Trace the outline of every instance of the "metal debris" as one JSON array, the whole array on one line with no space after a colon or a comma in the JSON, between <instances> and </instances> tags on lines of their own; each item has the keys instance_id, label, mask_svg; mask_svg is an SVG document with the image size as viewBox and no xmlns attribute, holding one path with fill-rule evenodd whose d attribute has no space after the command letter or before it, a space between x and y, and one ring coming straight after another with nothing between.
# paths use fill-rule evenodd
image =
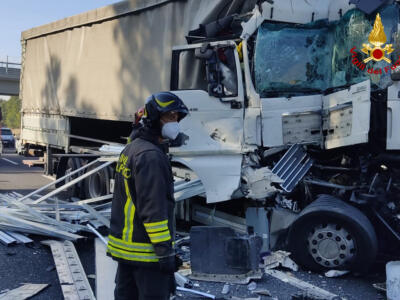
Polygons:
<instances>
[{"instance_id":1,"label":"metal debris","mask_svg":"<svg viewBox=\"0 0 400 300\"><path fill-rule=\"evenodd\" d=\"M265 273L286 283L288 283L298 288L303 291L307 292L309 295L313 295L313 296L328 300L335 300L342 299L337 295L329 292L325 290L311 284L307 282L301 280L293 276L288 275L283 272L277 270L273 270L265 269Z\"/></svg>"},{"instance_id":2,"label":"metal debris","mask_svg":"<svg viewBox=\"0 0 400 300\"><path fill-rule=\"evenodd\" d=\"M225 295L229 293L230 289L230 285L229 284L225 284L222 289L221 293Z\"/></svg>"},{"instance_id":3,"label":"metal debris","mask_svg":"<svg viewBox=\"0 0 400 300\"><path fill-rule=\"evenodd\" d=\"M250 298L244 298L233 296L232 295L231 300L260 300L261 298L262 297Z\"/></svg>"},{"instance_id":4,"label":"metal debris","mask_svg":"<svg viewBox=\"0 0 400 300\"><path fill-rule=\"evenodd\" d=\"M290 252L282 251L283 250L279 250L275 252L274 252L269 255L264 257L264 261L265 269L273 269L280 266L291 269L293 271L298 271L298 266L293 260L289 258Z\"/></svg>"},{"instance_id":5,"label":"metal debris","mask_svg":"<svg viewBox=\"0 0 400 300\"><path fill-rule=\"evenodd\" d=\"M59 279L64 296L65 299L76 299L95 300L94 296L84 270L79 259L79 257L72 242L68 241L61 242L52 240L48 240L41 243L51 247Z\"/></svg>"},{"instance_id":6,"label":"metal debris","mask_svg":"<svg viewBox=\"0 0 400 300\"><path fill-rule=\"evenodd\" d=\"M191 293L202 296L208 298L212 299L216 299L216 297L214 295L210 294L195 290L182 287L177 287L178 292L179 291Z\"/></svg>"},{"instance_id":7,"label":"metal debris","mask_svg":"<svg viewBox=\"0 0 400 300\"><path fill-rule=\"evenodd\" d=\"M339 277L347 274L351 271L347 270L330 270L328 271L324 274L326 278L327 277L331 278L334 277Z\"/></svg>"},{"instance_id":8,"label":"metal debris","mask_svg":"<svg viewBox=\"0 0 400 300\"><path fill-rule=\"evenodd\" d=\"M17 242L13 237L2 231L0 231L0 242L7 246L8 246Z\"/></svg>"},{"instance_id":9,"label":"metal debris","mask_svg":"<svg viewBox=\"0 0 400 300\"><path fill-rule=\"evenodd\" d=\"M265 289L257 289L251 292L254 294L258 294L263 296L272 297L272 295L269 290Z\"/></svg>"},{"instance_id":10,"label":"metal debris","mask_svg":"<svg viewBox=\"0 0 400 300\"><path fill-rule=\"evenodd\" d=\"M381 282L383 283L376 283L372 284L373 287L378 290L386 293L387 289L386 288L386 282Z\"/></svg>"},{"instance_id":11,"label":"metal debris","mask_svg":"<svg viewBox=\"0 0 400 300\"><path fill-rule=\"evenodd\" d=\"M189 280L189 279L182 275L178 272L174 272L175 280L178 286L188 288L193 288L193 282Z\"/></svg>"},{"instance_id":12,"label":"metal debris","mask_svg":"<svg viewBox=\"0 0 400 300\"><path fill-rule=\"evenodd\" d=\"M191 279L201 281L218 282L237 284L247 284L249 283L251 279L261 279L263 274L261 270L257 270L255 271L250 271L249 273L243 274L234 275L214 274L210 274L192 273L190 276Z\"/></svg>"},{"instance_id":13,"label":"metal debris","mask_svg":"<svg viewBox=\"0 0 400 300\"><path fill-rule=\"evenodd\" d=\"M11 236L15 239L16 239L17 243L29 244L34 242L33 241L33 240L26 236L25 235L14 232L6 231L7 234Z\"/></svg>"},{"instance_id":14,"label":"metal debris","mask_svg":"<svg viewBox=\"0 0 400 300\"><path fill-rule=\"evenodd\" d=\"M16 300L14 299L22 300L27 299L35 295L41 291L49 285L47 284L24 284L22 286L12 290L6 292L2 294L0 294L0 300Z\"/></svg>"},{"instance_id":15,"label":"metal debris","mask_svg":"<svg viewBox=\"0 0 400 300\"><path fill-rule=\"evenodd\" d=\"M250 282L247 286L247 288L249 291L253 291L257 288L257 284L253 281L254 282Z\"/></svg>"}]
</instances>

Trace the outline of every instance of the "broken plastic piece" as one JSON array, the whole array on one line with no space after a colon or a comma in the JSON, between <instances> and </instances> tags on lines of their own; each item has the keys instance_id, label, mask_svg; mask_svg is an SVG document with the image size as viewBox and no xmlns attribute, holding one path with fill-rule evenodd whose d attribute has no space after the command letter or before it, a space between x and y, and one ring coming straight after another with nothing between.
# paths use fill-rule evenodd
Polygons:
<instances>
[{"instance_id":1,"label":"broken plastic piece","mask_svg":"<svg viewBox=\"0 0 400 300\"><path fill-rule=\"evenodd\" d=\"M325 274L326 277L339 277L347 274L351 271L345 270L329 270L331 271L327 271Z\"/></svg>"},{"instance_id":2,"label":"broken plastic piece","mask_svg":"<svg viewBox=\"0 0 400 300\"><path fill-rule=\"evenodd\" d=\"M291 269L293 271L298 271L298 266L293 260L289 258L290 252L280 250L275 252L274 252L267 256L262 259L264 259L265 269L273 269L280 266Z\"/></svg>"}]
</instances>

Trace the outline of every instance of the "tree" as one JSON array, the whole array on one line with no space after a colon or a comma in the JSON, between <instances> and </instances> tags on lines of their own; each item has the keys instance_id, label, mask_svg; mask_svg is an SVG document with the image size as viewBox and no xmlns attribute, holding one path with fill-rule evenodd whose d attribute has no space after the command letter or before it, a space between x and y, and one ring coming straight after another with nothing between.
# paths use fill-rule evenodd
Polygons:
<instances>
[{"instance_id":1,"label":"tree","mask_svg":"<svg viewBox=\"0 0 400 300\"><path fill-rule=\"evenodd\" d=\"M0 105L2 112L3 121L3 126L4 126L15 129L16 128L20 128L21 118L20 109L21 111L21 101L17 96L13 96L7 101L2 101L1 100Z\"/></svg>"}]
</instances>

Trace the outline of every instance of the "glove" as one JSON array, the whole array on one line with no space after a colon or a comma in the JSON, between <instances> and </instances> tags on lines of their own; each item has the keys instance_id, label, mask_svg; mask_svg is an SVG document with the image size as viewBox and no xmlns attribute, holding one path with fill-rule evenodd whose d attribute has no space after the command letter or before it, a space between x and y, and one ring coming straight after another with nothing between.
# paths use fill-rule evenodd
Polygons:
<instances>
[{"instance_id":1,"label":"glove","mask_svg":"<svg viewBox=\"0 0 400 300\"><path fill-rule=\"evenodd\" d=\"M168 256L159 258L159 262L160 270L165 273L173 273L177 270L176 265L176 260L175 255L171 255L173 256Z\"/></svg>"}]
</instances>

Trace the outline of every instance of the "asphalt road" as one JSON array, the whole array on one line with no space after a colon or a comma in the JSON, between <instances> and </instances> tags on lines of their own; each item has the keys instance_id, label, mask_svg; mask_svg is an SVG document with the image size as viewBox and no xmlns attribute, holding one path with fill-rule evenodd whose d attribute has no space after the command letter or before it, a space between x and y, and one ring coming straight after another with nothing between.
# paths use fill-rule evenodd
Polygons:
<instances>
[{"instance_id":1,"label":"asphalt road","mask_svg":"<svg viewBox=\"0 0 400 300\"><path fill-rule=\"evenodd\" d=\"M36 242L30 246L18 245L6 247L0 244L0 291L16 288L23 283L46 283L51 285L31 299L63 299L62 293L59 283L57 273L54 267L54 260L48 247L40 244L40 240L47 239L39 236L30 236ZM336 294L347 300L368 300L385 299L385 296L381 294L372 287L372 283L383 282L385 279L383 265L377 265L370 273L361 277L350 274L337 278L327 278L322 275L305 271L289 272L299 279ZM25 194L50 182L52 179L43 175L43 169L39 167L28 167L22 164L22 160L28 158L20 157L15 154L10 153L1 155L0 160L0 193L14 191ZM258 289L267 289L273 297L262 297L259 299L276 299L283 300L290 299L299 289L277 279L266 275L260 280L255 280ZM214 283L195 281L197 285L195 289L229 299L233 296L238 297L256 297L248 289L246 285L231 285L227 295L222 295L223 283ZM85 270L87 274L95 274L93 238L75 244ZM178 292L176 299L202 299L183 292ZM94 279L89 279L94 291Z\"/></svg>"}]
</instances>

